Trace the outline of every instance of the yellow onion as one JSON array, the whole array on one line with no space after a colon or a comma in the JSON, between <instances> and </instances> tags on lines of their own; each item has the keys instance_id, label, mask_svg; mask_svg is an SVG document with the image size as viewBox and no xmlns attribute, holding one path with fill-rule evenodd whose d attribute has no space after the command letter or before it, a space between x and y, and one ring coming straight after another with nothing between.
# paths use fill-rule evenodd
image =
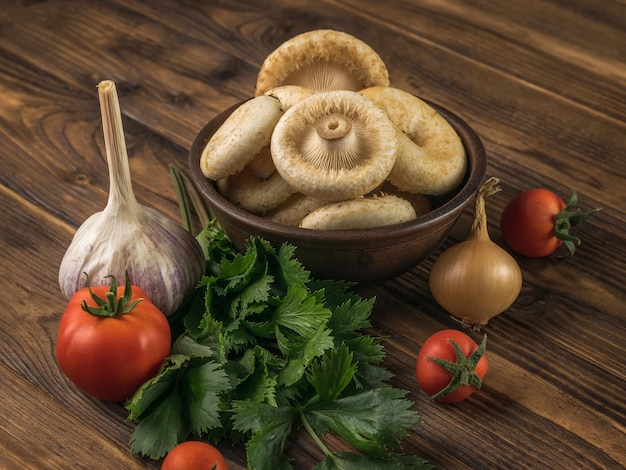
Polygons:
<instances>
[{"instance_id":1,"label":"yellow onion","mask_svg":"<svg viewBox=\"0 0 626 470\"><path fill-rule=\"evenodd\" d=\"M474 217L470 233L466 240L444 251L435 262L432 268L429 281L431 293L442 308L468 326L476 328L487 324L488 320L504 311L511 306L521 292L522 276L519 265L511 255L491 240L488 233L485 205L485 198L499 191L498 178L489 178L480 189L475 199Z\"/></svg>"}]
</instances>

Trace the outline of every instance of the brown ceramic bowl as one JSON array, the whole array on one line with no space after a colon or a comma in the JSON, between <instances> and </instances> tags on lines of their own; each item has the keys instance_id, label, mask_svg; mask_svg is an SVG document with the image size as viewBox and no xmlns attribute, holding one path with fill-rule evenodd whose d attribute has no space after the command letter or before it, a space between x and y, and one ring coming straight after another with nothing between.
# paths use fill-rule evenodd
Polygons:
<instances>
[{"instance_id":1,"label":"brown ceramic bowl","mask_svg":"<svg viewBox=\"0 0 626 470\"><path fill-rule=\"evenodd\" d=\"M252 235L260 236L277 247L286 241L296 247L296 258L317 278L343 279L362 283L384 281L407 271L428 257L442 242L467 205L472 202L484 178L486 170L486 155L480 138L463 120L444 108L429 102L454 128L462 139L468 158L468 170L465 179L458 188L445 197L433 201L434 210L411 221L382 228L336 231L303 229L272 222L243 210L225 199L217 190L213 182L202 175L199 162L202 151L213 134L241 102L218 115L201 130L193 143L190 153L190 172L192 179L223 229L237 248L242 250L247 239Z\"/></svg>"}]
</instances>

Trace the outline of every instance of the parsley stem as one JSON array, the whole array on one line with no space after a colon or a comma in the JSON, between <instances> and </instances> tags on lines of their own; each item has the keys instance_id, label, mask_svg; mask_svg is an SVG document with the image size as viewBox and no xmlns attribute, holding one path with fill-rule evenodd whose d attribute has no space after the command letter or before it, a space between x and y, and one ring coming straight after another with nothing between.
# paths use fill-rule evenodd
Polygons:
<instances>
[{"instance_id":1,"label":"parsley stem","mask_svg":"<svg viewBox=\"0 0 626 470\"><path fill-rule=\"evenodd\" d=\"M326 456L331 456L332 452L328 448L313 429L310 424L306 418L304 411L301 408L299 412L300 416L300 419L305 428L310 435L317 444L319 448L323 451Z\"/></svg>"},{"instance_id":2,"label":"parsley stem","mask_svg":"<svg viewBox=\"0 0 626 470\"><path fill-rule=\"evenodd\" d=\"M170 164L169 168L180 209L184 227L191 233L193 233L190 202L198 217L202 228L206 227L210 223L212 219L210 212L205 206L199 193L189 178L179 167L174 164Z\"/></svg>"}]
</instances>

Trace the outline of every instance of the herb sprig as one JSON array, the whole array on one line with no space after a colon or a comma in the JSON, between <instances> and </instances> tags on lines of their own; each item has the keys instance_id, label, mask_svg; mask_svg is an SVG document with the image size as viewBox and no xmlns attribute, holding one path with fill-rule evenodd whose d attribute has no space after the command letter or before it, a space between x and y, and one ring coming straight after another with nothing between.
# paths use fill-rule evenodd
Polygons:
<instances>
[{"instance_id":1,"label":"herb sprig","mask_svg":"<svg viewBox=\"0 0 626 470\"><path fill-rule=\"evenodd\" d=\"M314 469L426 469L432 467L421 458L394 452L400 449L400 442L420 421L404 391L389 385L390 372L381 365L385 355L379 338L365 333L375 299L363 299L352 291L353 283L314 279L295 257L295 248L287 243L276 249L259 237L250 238L244 253L239 253L221 230L212 222L198 236L207 259L207 271L197 289L170 319L175 340L170 355L158 375L144 385L126 405L130 420L138 422L131 438L131 452L157 459L192 435L204 435L216 442L226 438L234 443L245 442L249 469L292 469L291 461L284 451L285 443L293 431L303 427L323 451L326 457ZM355 453L330 451L322 438L329 432L335 433L355 449Z\"/></svg>"}]
</instances>

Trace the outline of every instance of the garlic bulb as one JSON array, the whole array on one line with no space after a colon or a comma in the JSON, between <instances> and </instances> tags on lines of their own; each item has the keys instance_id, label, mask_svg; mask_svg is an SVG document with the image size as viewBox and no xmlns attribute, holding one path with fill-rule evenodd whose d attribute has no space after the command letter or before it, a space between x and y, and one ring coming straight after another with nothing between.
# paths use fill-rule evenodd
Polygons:
<instances>
[{"instance_id":1,"label":"garlic bulb","mask_svg":"<svg viewBox=\"0 0 626 470\"><path fill-rule=\"evenodd\" d=\"M498 178L491 178L483 184L476 197L474 218L470 233L466 240L444 251L435 262L432 268L429 281L431 292L436 300L443 308L468 326L476 328L486 324L489 319L501 313L513 304L521 291L522 275L519 265L509 253L490 240L488 232L484 198L500 190Z\"/></svg>"},{"instance_id":2,"label":"garlic bulb","mask_svg":"<svg viewBox=\"0 0 626 470\"><path fill-rule=\"evenodd\" d=\"M99 83L98 88L110 182L108 202L104 209L86 219L76 232L61 263L59 271L59 282L62 293L68 299L78 290L86 286L87 274L91 285L107 285L109 281L106 276L113 275L123 280L127 272L132 284L142 288L151 301L166 315L172 313L180 304L187 293L196 285L204 271L205 261L200 245L191 233L156 210L139 204L133 192L119 104L114 82L106 80Z\"/></svg>"}]
</instances>

